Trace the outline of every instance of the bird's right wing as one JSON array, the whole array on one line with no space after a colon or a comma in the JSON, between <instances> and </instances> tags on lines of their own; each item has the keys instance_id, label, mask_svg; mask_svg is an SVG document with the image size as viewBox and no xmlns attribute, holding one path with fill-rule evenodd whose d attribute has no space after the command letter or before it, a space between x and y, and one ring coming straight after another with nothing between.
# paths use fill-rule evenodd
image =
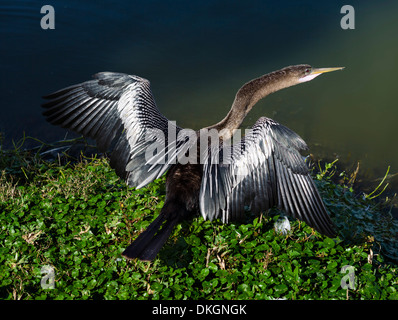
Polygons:
<instances>
[{"instance_id":1,"label":"bird's right wing","mask_svg":"<svg viewBox=\"0 0 398 320\"><path fill-rule=\"evenodd\" d=\"M294 132L270 119L263 117L258 120L249 133L236 144L212 149L208 158L203 167L203 176L200 194L199 203L201 212L204 217L210 219L220 217L224 223L242 217L247 209L255 213L260 213L274 206L278 206L292 216L305 222L327 236L334 236L333 224L330 219L305 163L298 150L307 148L305 142Z\"/></svg>"},{"instance_id":2,"label":"bird's right wing","mask_svg":"<svg viewBox=\"0 0 398 320\"><path fill-rule=\"evenodd\" d=\"M102 72L95 75L93 80L88 81L62 89L43 98L51 99L42 106L47 109L43 114L50 123L72 130L85 136L95 139L100 150L105 151L113 145L111 156L111 165L119 176L124 179L131 186L142 187L159 177L168 169L170 165L176 163L178 155L186 152L191 140L186 138L169 142L169 132L176 133L171 137L175 138L182 129L162 115L157 107L151 91L149 81L140 77L121 73L107 72Z\"/></svg>"}]
</instances>

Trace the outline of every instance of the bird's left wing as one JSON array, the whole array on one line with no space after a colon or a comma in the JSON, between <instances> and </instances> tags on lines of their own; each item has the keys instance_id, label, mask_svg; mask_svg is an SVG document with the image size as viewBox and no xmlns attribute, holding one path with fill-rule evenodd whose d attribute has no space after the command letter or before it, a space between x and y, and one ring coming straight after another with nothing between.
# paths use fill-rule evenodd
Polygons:
<instances>
[{"instance_id":1,"label":"bird's left wing","mask_svg":"<svg viewBox=\"0 0 398 320\"><path fill-rule=\"evenodd\" d=\"M175 138L182 129L162 115L157 107L151 91L149 81L138 76L111 72L102 72L94 75L94 79L62 89L43 98L50 99L42 106L47 109L43 114L50 123L69 129L88 137L95 139L100 150L105 151L113 146L111 156L111 165L119 176L124 179L131 186L139 188L160 177L176 159L178 155L185 152L189 145L189 139L169 141L169 133L174 132Z\"/></svg>"},{"instance_id":2,"label":"bird's left wing","mask_svg":"<svg viewBox=\"0 0 398 320\"><path fill-rule=\"evenodd\" d=\"M294 132L270 119L261 117L241 141L231 146L226 145L210 150L210 154L203 168L203 176L200 194L200 209L203 216L209 219L220 217L224 223L240 218L247 209L254 213L259 213L277 205L290 215L305 222L327 236L334 236L333 224L330 219L319 194L299 151L307 148L305 142Z\"/></svg>"}]
</instances>

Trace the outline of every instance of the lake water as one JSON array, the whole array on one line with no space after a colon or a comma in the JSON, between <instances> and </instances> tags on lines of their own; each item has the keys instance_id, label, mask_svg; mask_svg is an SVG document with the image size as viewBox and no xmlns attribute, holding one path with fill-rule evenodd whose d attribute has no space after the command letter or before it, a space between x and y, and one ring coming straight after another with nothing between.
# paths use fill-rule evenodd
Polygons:
<instances>
[{"instance_id":1,"label":"lake water","mask_svg":"<svg viewBox=\"0 0 398 320\"><path fill-rule=\"evenodd\" d=\"M306 140L314 156L329 160L338 157L341 165L349 171L360 161L360 173L370 188L377 186L379 180L391 165L388 191L390 195L398 191L398 152L396 147L398 110L397 106L398 54L398 1L351 1L355 11L355 30L342 30L340 21L344 15L339 12L346 1L292 1L85 1L49 1L55 11L55 29L43 30L40 26L42 1L2 1L0 5L0 78L1 98L0 129L6 146L21 138L23 133L49 142L61 139L66 135L64 130L47 124L41 114L41 96L66 86L90 79L91 75L100 71L116 71L139 75L150 80L155 97L161 111L171 120L175 120L180 126L195 129L215 123L226 115L238 88L248 80L288 65L306 63L319 67L345 66L346 70L321 76L312 82L281 91L261 101L244 121L243 127L249 127L261 116L268 116L296 131Z\"/></svg>"}]
</instances>

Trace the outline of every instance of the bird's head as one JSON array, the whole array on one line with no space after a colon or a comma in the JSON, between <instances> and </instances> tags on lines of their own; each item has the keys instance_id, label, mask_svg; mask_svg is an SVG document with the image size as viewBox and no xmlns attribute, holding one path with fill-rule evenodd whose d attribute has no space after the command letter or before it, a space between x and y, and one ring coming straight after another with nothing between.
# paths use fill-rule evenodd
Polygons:
<instances>
[{"instance_id":1,"label":"bird's head","mask_svg":"<svg viewBox=\"0 0 398 320\"><path fill-rule=\"evenodd\" d=\"M291 66L291 71L294 75L299 83L301 83L309 81L324 73L340 70L344 69L344 67L321 68L314 68L309 65L299 65L292 67Z\"/></svg>"}]
</instances>

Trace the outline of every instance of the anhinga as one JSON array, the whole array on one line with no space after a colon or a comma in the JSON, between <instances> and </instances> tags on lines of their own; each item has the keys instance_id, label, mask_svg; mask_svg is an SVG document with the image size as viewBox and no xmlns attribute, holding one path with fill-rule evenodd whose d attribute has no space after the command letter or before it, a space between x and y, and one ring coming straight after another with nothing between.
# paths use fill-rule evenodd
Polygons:
<instances>
[{"instance_id":1,"label":"anhinga","mask_svg":"<svg viewBox=\"0 0 398 320\"><path fill-rule=\"evenodd\" d=\"M94 79L60 90L45 97L50 100L44 104L46 119L51 123L95 139L100 150L107 150L112 146L110 164L129 186L140 188L166 173L166 199L159 215L122 254L129 259L153 260L168 238L175 225L199 211L205 219L221 218L224 223L242 217L247 209L254 213L260 213L274 206L281 208L288 214L307 223L322 234L331 237L335 236L335 229L299 151L307 148L306 143L293 131L266 117L261 117L239 142L228 143L248 113L259 100L276 91L313 79L323 73L343 68L313 68L309 65L294 65L272 72L250 81L240 88L229 112L223 120L211 126L195 132L195 139L181 138L170 142L169 132L181 133L183 129L168 120L157 108L148 80L137 76L111 72L102 72L94 75ZM202 132L218 132L219 144L213 144L208 138L204 152L199 142ZM206 161L187 161L180 163L175 160L187 154L194 146L197 155L192 158ZM147 151L156 143L164 147L155 153Z\"/></svg>"}]
</instances>

